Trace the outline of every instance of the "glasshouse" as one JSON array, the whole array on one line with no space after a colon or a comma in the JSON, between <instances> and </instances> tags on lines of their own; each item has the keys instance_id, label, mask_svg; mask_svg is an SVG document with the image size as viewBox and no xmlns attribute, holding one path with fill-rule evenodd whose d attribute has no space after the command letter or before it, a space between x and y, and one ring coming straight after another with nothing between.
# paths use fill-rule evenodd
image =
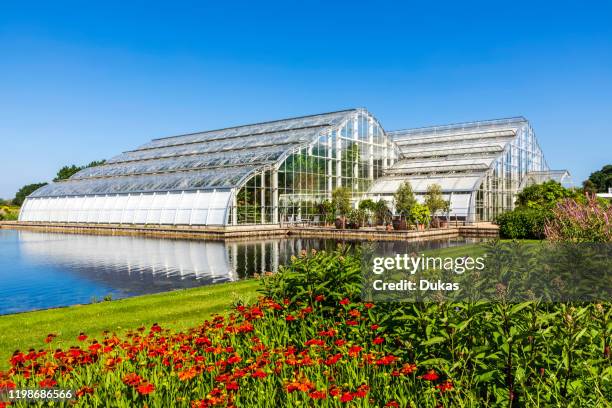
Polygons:
<instances>
[{"instance_id":1,"label":"glasshouse","mask_svg":"<svg viewBox=\"0 0 612 408\"><path fill-rule=\"evenodd\" d=\"M367 193L370 197L381 198L391 201L400 184L405 181L409 181L418 200L422 201L428 187L433 184L439 185L445 197L450 203L449 215L468 221L491 221L499 214L513 208L516 193L530 181L540 182L551 179L563 180L570 175L565 171L550 171L531 126L524 117L483 121L386 132L400 150L400 159L385 172L385 176L377 180Z\"/></svg>"},{"instance_id":2,"label":"glasshouse","mask_svg":"<svg viewBox=\"0 0 612 408\"><path fill-rule=\"evenodd\" d=\"M410 182L419 201L431 184L438 184L450 205L446 215L467 221L491 220L499 213L513 207L514 196L528 180L547 178L549 171L531 127L525 118L516 118L386 132L366 109L360 108L157 139L108 160L102 165L83 169L67 180L51 183L37 190L26 199L20 214L20 221L129 224L210 225L321 223L323 202L330 199L335 188L348 188L353 205L366 198L383 199L393 208L393 196L402 182Z\"/></svg>"},{"instance_id":3,"label":"glasshouse","mask_svg":"<svg viewBox=\"0 0 612 408\"><path fill-rule=\"evenodd\" d=\"M349 188L354 199L364 195L375 179L381 178L397 157L397 149L374 117L363 108L235 127L153 140L135 150L124 152L100 166L84 169L65 181L52 183L39 189L26 199L20 215L22 221L137 224L225 225L317 221L319 212L319 202L330 197L333 189L342 186Z\"/></svg>"}]
</instances>

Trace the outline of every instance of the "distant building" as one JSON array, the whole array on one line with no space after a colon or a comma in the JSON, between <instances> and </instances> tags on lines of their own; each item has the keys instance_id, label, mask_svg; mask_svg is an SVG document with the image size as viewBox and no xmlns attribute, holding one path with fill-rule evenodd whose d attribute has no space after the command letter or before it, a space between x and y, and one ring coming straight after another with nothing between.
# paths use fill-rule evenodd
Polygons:
<instances>
[{"instance_id":1,"label":"distant building","mask_svg":"<svg viewBox=\"0 0 612 408\"><path fill-rule=\"evenodd\" d=\"M608 188L608 192L606 193L597 193L597 195L598 197L610 200L612 200L612 188Z\"/></svg>"},{"instance_id":2,"label":"distant building","mask_svg":"<svg viewBox=\"0 0 612 408\"><path fill-rule=\"evenodd\" d=\"M322 221L320 202L331 197L332 190L341 186L349 188L355 203L366 197L384 199L393 204L393 195L402 181L409 181L420 199L430 184L439 184L451 205L451 215L467 221L492 220L496 215L513 207L516 193L530 180L542 180L558 177L559 172L550 172L528 120L522 117L389 132L365 109L360 108L157 139L110 159L104 165L83 169L67 180L51 183L37 190L25 200L20 216L20 221L130 224L213 225L268 224Z\"/></svg>"}]
</instances>

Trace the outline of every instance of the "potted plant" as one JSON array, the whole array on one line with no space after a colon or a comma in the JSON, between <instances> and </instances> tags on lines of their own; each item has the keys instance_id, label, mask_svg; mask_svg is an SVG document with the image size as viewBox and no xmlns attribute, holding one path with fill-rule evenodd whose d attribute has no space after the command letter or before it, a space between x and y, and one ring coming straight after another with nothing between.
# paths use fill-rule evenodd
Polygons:
<instances>
[{"instance_id":1,"label":"potted plant","mask_svg":"<svg viewBox=\"0 0 612 408\"><path fill-rule=\"evenodd\" d=\"M429 208L423 204L416 203L416 204L412 206L410 213L410 217L412 221L416 224L419 231L423 231L425 228L425 226L429 224L431 217Z\"/></svg>"},{"instance_id":2,"label":"potted plant","mask_svg":"<svg viewBox=\"0 0 612 408\"><path fill-rule=\"evenodd\" d=\"M331 201L338 215L335 222L336 228L341 229L346 228L346 217L348 213L351 209L351 193L349 189L344 187L338 187L332 191L332 199Z\"/></svg>"},{"instance_id":3,"label":"potted plant","mask_svg":"<svg viewBox=\"0 0 612 408\"><path fill-rule=\"evenodd\" d=\"M393 225L394 229L407 229L407 219L410 217L411 209L417 202L410 183L406 181L401 184L394 195L395 207L399 215L399 220L393 219Z\"/></svg>"},{"instance_id":4,"label":"potted plant","mask_svg":"<svg viewBox=\"0 0 612 408\"><path fill-rule=\"evenodd\" d=\"M441 226L441 221L435 216L441 212L447 212L450 205L449 201L443 199L442 190L440 185L436 184L432 184L428 186L425 196L425 204L429 210L431 216L433 216L433 226L437 227Z\"/></svg>"}]
</instances>

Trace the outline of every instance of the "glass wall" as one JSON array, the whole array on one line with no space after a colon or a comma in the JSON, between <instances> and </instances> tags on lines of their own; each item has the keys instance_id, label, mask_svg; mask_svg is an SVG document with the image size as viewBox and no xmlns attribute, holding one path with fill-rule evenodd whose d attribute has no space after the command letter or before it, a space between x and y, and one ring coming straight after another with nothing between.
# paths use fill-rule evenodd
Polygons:
<instances>
[{"instance_id":1,"label":"glass wall","mask_svg":"<svg viewBox=\"0 0 612 408\"><path fill-rule=\"evenodd\" d=\"M322 202L327 199L331 199L331 192L338 187L347 187L355 200L366 192L374 180L382 176L385 169L392 165L397 155L396 146L389 141L380 125L369 114L359 111L336 127L323 131L316 140L309 144L291 150L286 159L278 165L252 177L238 192L230 217L230 223L242 224L265 223L322 223L324 218L321 209Z\"/></svg>"},{"instance_id":2,"label":"glass wall","mask_svg":"<svg viewBox=\"0 0 612 408\"><path fill-rule=\"evenodd\" d=\"M490 169L486 173L475 195L475 215L476 221L493 221L497 215L514 208L514 204L520 185L527 173L537 171L545 171L549 169L530 125L526 124L516 130L516 136L506 147L502 155L497 158Z\"/></svg>"}]
</instances>

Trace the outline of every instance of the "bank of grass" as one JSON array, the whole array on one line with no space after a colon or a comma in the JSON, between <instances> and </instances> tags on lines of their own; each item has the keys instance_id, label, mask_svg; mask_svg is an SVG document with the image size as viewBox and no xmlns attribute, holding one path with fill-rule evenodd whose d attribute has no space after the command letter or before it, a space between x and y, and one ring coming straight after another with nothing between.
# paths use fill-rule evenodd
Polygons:
<instances>
[{"instance_id":1,"label":"bank of grass","mask_svg":"<svg viewBox=\"0 0 612 408\"><path fill-rule=\"evenodd\" d=\"M143 325L149 327L154 323L170 328L182 330L199 325L213 314L224 312L237 300L252 301L257 297L258 280L253 279L238 282L219 284L190 289L162 293L106 302L0 316L0 370L8 368L8 360L16 349L25 350L32 348L45 348L44 339L48 333L57 333L57 347L65 347L78 344L76 337L82 332L97 336L105 330L119 334L128 329L134 329Z\"/></svg>"}]
</instances>

